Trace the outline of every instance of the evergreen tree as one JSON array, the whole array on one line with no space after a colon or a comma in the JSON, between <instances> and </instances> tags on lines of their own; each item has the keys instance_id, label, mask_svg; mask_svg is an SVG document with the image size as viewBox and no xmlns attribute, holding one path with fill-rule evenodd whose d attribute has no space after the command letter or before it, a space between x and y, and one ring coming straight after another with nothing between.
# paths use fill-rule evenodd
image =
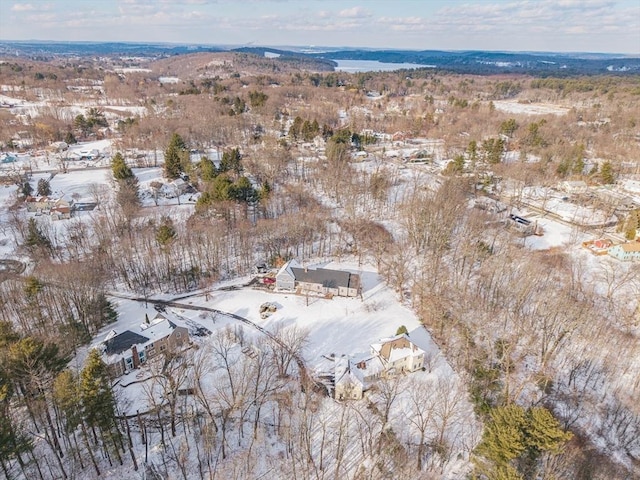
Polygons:
<instances>
[{"instance_id":1,"label":"evergreen tree","mask_svg":"<svg viewBox=\"0 0 640 480\"><path fill-rule=\"evenodd\" d=\"M627 240L635 240L637 235L637 231L640 227L640 210L633 210L628 215L623 227L624 235Z\"/></svg>"},{"instance_id":2,"label":"evergreen tree","mask_svg":"<svg viewBox=\"0 0 640 480\"><path fill-rule=\"evenodd\" d=\"M22 195L22 196L27 197L33 194L33 188L31 185L29 181L25 180L21 185L20 187L20 191Z\"/></svg>"},{"instance_id":3,"label":"evergreen tree","mask_svg":"<svg viewBox=\"0 0 640 480\"><path fill-rule=\"evenodd\" d=\"M478 148L477 143L475 140L471 140L468 145L467 148L466 152L471 162L475 162L477 160Z\"/></svg>"},{"instance_id":4,"label":"evergreen tree","mask_svg":"<svg viewBox=\"0 0 640 480\"><path fill-rule=\"evenodd\" d=\"M211 200L216 201L225 201L231 199L231 188L233 183L229 177L225 174L221 174L216 177L211 184L210 196Z\"/></svg>"},{"instance_id":5,"label":"evergreen tree","mask_svg":"<svg viewBox=\"0 0 640 480\"><path fill-rule=\"evenodd\" d=\"M212 181L217 175L217 171L214 162L207 157L203 156L200 161L198 165L199 174L201 179L206 182Z\"/></svg>"},{"instance_id":6,"label":"evergreen tree","mask_svg":"<svg viewBox=\"0 0 640 480\"><path fill-rule=\"evenodd\" d=\"M164 153L164 171L166 177L172 180L178 178L180 174L184 171L183 164L188 160L188 153L185 142L179 134L174 133Z\"/></svg>"},{"instance_id":7,"label":"evergreen tree","mask_svg":"<svg viewBox=\"0 0 640 480\"><path fill-rule=\"evenodd\" d=\"M135 177L133 173L131 168L127 165L124 158L120 152L117 152L113 157L111 166L114 179L118 181L127 181L131 180Z\"/></svg>"},{"instance_id":8,"label":"evergreen tree","mask_svg":"<svg viewBox=\"0 0 640 480\"><path fill-rule=\"evenodd\" d=\"M162 222L156 231L156 240L161 247L165 247L174 241L177 235L172 220L168 217L164 217Z\"/></svg>"},{"instance_id":9,"label":"evergreen tree","mask_svg":"<svg viewBox=\"0 0 640 480\"><path fill-rule=\"evenodd\" d=\"M51 242L46 236L40 229L35 219L30 217L27 227L27 234L25 238L25 246L33 252L39 249L41 249L50 253L52 248Z\"/></svg>"},{"instance_id":10,"label":"evergreen tree","mask_svg":"<svg viewBox=\"0 0 640 480\"><path fill-rule=\"evenodd\" d=\"M89 354L84 367L81 372L80 377L80 396L82 403L83 415L88 425L94 427L98 427L104 431L110 431L115 424L115 401L112 390L106 364L102 361L100 354L96 349L92 349Z\"/></svg>"},{"instance_id":11,"label":"evergreen tree","mask_svg":"<svg viewBox=\"0 0 640 480\"><path fill-rule=\"evenodd\" d=\"M572 434L563 430L558 422L548 410L543 407L533 407L527 410L514 404L495 408L490 411L489 418L483 433L482 439L475 452L486 460L476 459L478 473L491 480L534 478L538 478L538 462L542 453L559 454L566 442L572 438Z\"/></svg>"},{"instance_id":12,"label":"evergreen tree","mask_svg":"<svg viewBox=\"0 0 640 480\"><path fill-rule=\"evenodd\" d=\"M454 175L464 173L465 159L463 155L457 155L452 161L448 163L443 173L447 175Z\"/></svg>"},{"instance_id":13,"label":"evergreen tree","mask_svg":"<svg viewBox=\"0 0 640 480\"><path fill-rule=\"evenodd\" d=\"M269 96L262 92L256 91L252 91L250 92L249 93L249 98L251 107L260 107L264 106Z\"/></svg>"},{"instance_id":14,"label":"evergreen tree","mask_svg":"<svg viewBox=\"0 0 640 480\"><path fill-rule=\"evenodd\" d=\"M517 129L518 125L515 119L511 118L501 123L500 129L500 133L505 135L509 137L512 137L514 133Z\"/></svg>"},{"instance_id":15,"label":"evergreen tree","mask_svg":"<svg viewBox=\"0 0 640 480\"><path fill-rule=\"evenodd\" d=\"M484 141L482 145L484 156L487 161L492 164L496 164L501 162L505 147L504 139L500 138L491 138Z\"/></svg>"},{"instance_id":16,"label":"evergreen tree","mask_svg":"<svg viewBox=\"0 0 640 480\"><path fill-rule=\"evenodd\" d=\"M603 184L611 184L615 183L615 174L611 162L607 161L603 163L600 174L601 178Z\"/></svg>"},{"instance_id":17,"label":"evergreen tree","mask_svg":"<svg viewBox=\"0 0 640 480\"><path fill-rule=\"evenodd\" d=\"M405 325L402 325L397 329L396 334L397 335L407 334L408 336L408 331Z\"/></svg>"},{"instance_id":18,"label":"evergreen tree","mask_svg":"<svg viewBox=\"0 0 640 480\"><path fill-rule=\"evenodd\" d=\"M30 337L26 337L18 340L9 347L8 352L7 364L12 380L24 390L32 395L42 395L45 393L42 389L45 382L43 376L55 375L65 367L67 359L60 355L59 348L56 344L50 343L45 343L41 340Z\"/></svg>"},{"instance_id":19,"label":"evergreen tree","mask_svg":"<svg viewBox=\"0 0 640 480\"><path fill-rule=\"evenodd\" d=\"M527 447L537 452L544 452L559 453L563 445L572 438L572 433L563 431L558 420L554 417L550 411L543 407L533 407L527 411L527 423L525 429Z\"/></svg>"},{"instance_id":20,"label":"evergreen tree","mask_svg":"<svg viewBox=\"0 0 640 480\"><path fill-rule=\"evenodd\" d=\"M47 196L51 194L50 182L43 178L38 181L37 188L37 195L40 196Z\"/></svg>"},{"instance_id":21,"label":"evergreen tree","mask_svg":"<svg viewBox=\"0 0 640 480\"><path fill-rule=\"evenodd\" d=\"M259 192L258 193L259 200L265 200L269 198L272 189L270 184L266 181L265 181L262 186Z\"/></svg>"},{"instance_id":22,"label":"evergreen tree","mask_svg":"<svg viewBox=\"0 0 640 480\"><path fill-rule=\"evenodd\" d=\"M241 155L238 149L236 148L225 152L224 151L222 159L220 163L220 172L234 172L237 176L241 173L243 169L241 163Z\"/></svg>"},{"instance_id":23,"label":"evergreen tree","mask_svg":"<svg viewBox=\"0 0 640 480\"><path fill-rule=\"evenodd\" d=\"M213 202L213 198L210 192L204 191L198 198L196 202L195 208L196 212L200 214L204 214L209 208Z\"/></svg>"},{"instance_id":24,"label":"evergreen tree","mask_svg":"<svg viewBox=\"0 0 640 480\"><path fill-rule=\"evenodd\" d=\"M489 420L485 427L481 441L476 449L476 453L490 460L499 466L505 466L518 457L526 450L524 430L526 425L526 416L522 407L515 405L506 405L508 406L498 407L491 410Z\"/></svg>"},{"instance_id":25,"label":"evergreen tree","mask_svg":"<svg viewBox=\"0 0 640 480\"><path fill-rule=\"evenodd\" d=\"M293 140L297 140L301 138L303 125L304 123L301 117L297 116L296 116L289 130L288 134Z\"/></svg>"},{"instance_id":26,"label":"evergreen tree","mask_svg":"<svg viewBox=\"0 0 640 480\"><path fill-rule=\"evenodd\" d=\"M75 430L82 420L82 407L80 394L78 380L71 370L67 369L59 373L57 377L54 379L52 392L54 401L59 409L64 414L65 420L65 430L69 433Z\"/></svg>"},{"instance_id":27,"label":"evergreen tree","mask_svg":"<svg viewBox=\"0 0 640 480\"><path fill-rule=\"evenodd\" d=\"M33 276L29 276L25 279L24 292L28 300L35 300L39 292L43 290L44 286L37 277Z\"/></svg>"},{"instance_id":28,"label":"evergreen tree","mask_svg":"<svg viewBox=\"0 0 640 480\"><path fill-rule=\"evenodd\" d=\"M251 203L257 201L258 195L256 191L247 177L241 176L231 187L230 192L230 196L238 201L241 201L247 203Z\"/></svg>"},{"instance_id":29,"label":"evergreen tree","mask_svg":"<svg viewBox=\"0 0 640 480\"><path fill-rule=\"evenodd\" d=\"M91 128L84 115L80 114L75 117L73 124L76 129L80 130L80 131L83 136L88 134Z\"/></svg>"},{"instance_id":30,"label":"evergreen tree","mask_svg":"<svg viewBox=\"0 0 640 480\"><path fill-rule=\"evenodd\" d=\"M68 144L69 145L77 143L77 140L71 131L67 131L64 138L64 142Z\"/></svg>"}]
</instances>

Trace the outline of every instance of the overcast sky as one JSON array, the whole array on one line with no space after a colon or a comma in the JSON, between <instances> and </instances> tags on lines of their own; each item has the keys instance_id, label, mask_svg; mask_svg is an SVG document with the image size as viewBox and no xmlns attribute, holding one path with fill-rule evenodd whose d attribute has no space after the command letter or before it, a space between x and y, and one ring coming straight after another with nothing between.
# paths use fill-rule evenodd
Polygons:
<instances>
[{"instance_id":1,"label":"overcast sky","mask_svg":"<svg viewBox=\"0 0 640 480\"><path fill-rule=\"evenodd\" d=\"M187 43L222 45L255 45L338 46L421 49L603 52L640 54L640 0L294 0L0 0L0 40L124 41Z\"/></svg>"}]
</instances>

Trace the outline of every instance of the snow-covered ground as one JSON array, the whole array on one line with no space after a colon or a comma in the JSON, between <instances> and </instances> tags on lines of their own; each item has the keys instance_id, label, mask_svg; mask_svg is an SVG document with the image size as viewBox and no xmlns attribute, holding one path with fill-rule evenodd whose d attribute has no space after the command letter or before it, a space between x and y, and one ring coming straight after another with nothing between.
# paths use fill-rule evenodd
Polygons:
<instances>
[{"instance_id":1,"label":"snow-covered ground","mask_svg":"<svg viewBox=\"0 0 640 480\"><path fill-rule=\"evenodd\" d=\"M562 106L550 104L528 103L520 103L515 101L497 100L492 102L496 109L507 113L530 115L566 115L570 109Z\"/></svg>"},{"instance_id":2,"label":"snow-covered ground","mask_svg":"<svg viewBox=\"0 0 640 480\"><path fill-rule=\"evenodd\" d=\"M267 291L245 287L234 290L221 290L227 283L214 286L210 292L179 299L184 308L168 307L166 312L184 326L200 325L213 332L212 337L191 337L198 346L197 351L205 350L207 342L215 341L215 333L230 328L237 333L241 330L245 342L253 343L265 337L264 333L228 316L199 310L204 307L236 314L271 332L295 329L307 335L307 342L303 349L303 357L310 374L326 373L327 357L334 353L336 357L370 351L371 344L382 338L394 335L399 326L408 328L411 341L424 350L426 370L399 377L398 395L388 420L403 442L413 444L418 433L413 424L407 422L415 413L414 395L418 388L426 395L423 401L439 403L440 395L449 396L449 409L445 439L458 456L447 462L442 478L455 479L469 471L468 454L479 439L480 429L456 374L442 356L427 331L413 312L400 304L396 294L386 286L373 268L346 262L331 262L321 267L350 270L361 275L363 286L362 298L310 298L286 292ZM121 411L130 414L152 408L151 398L162 402L162 391L153 366L149 365L121 377L115 388ZM93 344L99 343L111 330L139 332L146 315L152 319L157 312L143 302L111 297L119 313L119 321L103 328L95 338ZM316 414L322 419L337 419L346 406L324 397ZM360 448L349 447L349 462L355 469L364 462ZM265 302L276 304L278 310L266 319L261 318L259 308ZM211 383L219 373L214 369L203 388L214 392L217 387ZM346 423L348 435L357 438L356 421ZM346 404L348 411L365 408L367 401ZM72 365L81 367L87 350L83 348ZM429 436L434 437L438 423L435 419L429 428ZM231 355L233 359L241 355L238 345ZM313 435L323 435L322 430L313 429ZM241 285L246 278L234 280ZM152 452L153 461L161 461ZM320 442L313 442L316 449ZM298 382L294 377L289 382Z\"/></svg>"}]
</instances>

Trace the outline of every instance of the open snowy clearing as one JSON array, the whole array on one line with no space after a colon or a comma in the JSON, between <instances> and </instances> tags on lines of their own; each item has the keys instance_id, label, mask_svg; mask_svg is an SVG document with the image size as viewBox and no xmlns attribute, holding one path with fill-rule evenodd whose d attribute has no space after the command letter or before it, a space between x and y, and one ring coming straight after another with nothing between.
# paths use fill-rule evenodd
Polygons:
<instances>
[{"instance_id":1,"label":"open snowy clearing","mask_svg":"<svg viewBox=\"0 0 640 480\"><path fill-rule=\"evenodd\" d=\"M550 104L521 103L513 101L508 101L498 100L492 102L497 110L509 113L531 115L566 115L570 109L562 106Z\"/></svg>"},{"instance_id":2,"label":"open snowy clearing","mask_svg":"<svg viewBox=\"0 0 640 480\"><path fill-rule=\"evenodd\" d=\"M328 299L291 293L259 290L248 287L235 290L217 290L178 301L189 305L191 309L170 309L176 314L192 320L211 330L227 325L229 321L220 322L219 317L213 318L210 313L197 311L199 306L211 308L239 315L273 332L279 329L296 328L309 332L309 342L303 353L307 364L311 369L323 365L323 355L339 355L369 352L371 344L382 338L394 336L398 327L404 325L411 334L411 339L431 357L439 355L437 347L414 313L399 303L396 294L387 287L372 267L365 266L358 268L355 264L330 262L321 266L326 268L350 271L361 275L363 286L363 299L336 297ZM137 327L144 322L145 314L152 318L156 313L151 304L145 307L143 302L115 299L120 314L118 322L105 327L96 337L97 342L111 330L122 331ZM259 307L267 301L278 305L278 310L266 319L261 319ZM243 324L245 331L250 328ZM163 301L169 297L162 296Z\"/></svg>"}]
</instances>

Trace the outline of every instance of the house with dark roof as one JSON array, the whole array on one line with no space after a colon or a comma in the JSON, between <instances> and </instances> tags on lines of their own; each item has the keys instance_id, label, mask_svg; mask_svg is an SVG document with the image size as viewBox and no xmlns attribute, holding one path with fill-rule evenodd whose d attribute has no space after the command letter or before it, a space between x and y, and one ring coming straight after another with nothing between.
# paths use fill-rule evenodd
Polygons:
<instances>
[{"instance_id":1,"label":"house with dark roof","mask_svg":"<svg viewBox=\"0 0 640 480\"><path fill-rule=\"evenodd\" d=\"M149 360L159 355L178 350L189 342L189 336L187 328L178 325L169 319L167 314L158 313L149 323L142 323L138 331L127 330L119 333L112 329L98 346L102 353L103 359L114 377L120 376L130 371L138 368Z\"/></svg>"},{"instance_id":2,"label":"house with dark roof","mask_svg":"<svg viewBox=\"0 0 640 480\"><path fill-rule=\"evenodd\" d=\"M294 291L301 293L311 293L321 295L333 295L347 297L355 297L361 294L361 283L359 275L347 271L318 268L312 268L302 267L296 260L289 260L279 271L276 275L276 286L277 290Z\"/></svg>"}]
</instances>

